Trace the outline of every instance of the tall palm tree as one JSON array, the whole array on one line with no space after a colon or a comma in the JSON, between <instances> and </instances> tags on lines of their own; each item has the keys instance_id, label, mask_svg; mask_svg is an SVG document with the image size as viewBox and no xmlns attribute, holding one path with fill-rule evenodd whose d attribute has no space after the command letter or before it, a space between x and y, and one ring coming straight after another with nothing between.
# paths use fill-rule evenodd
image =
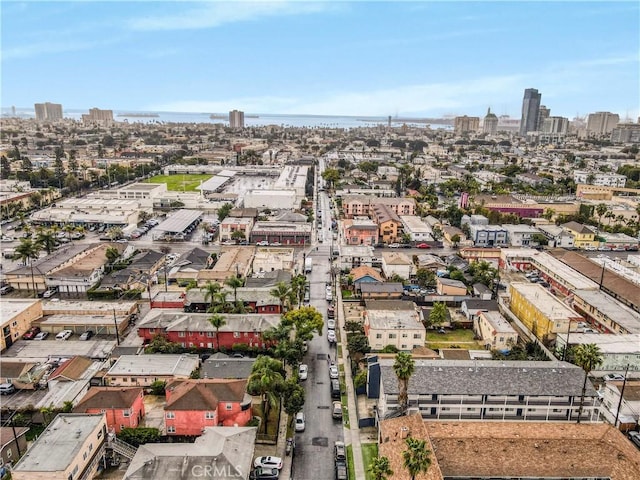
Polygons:
<instances>
[{"instance_id":1,"label":"tall palm tree","mask_svg":"<svg viewBox=\"0 0 640 480\"><path fill-rule=\"evenodd\" d=\"M608 210L608 206L603 203L599 203L601 204L596 205L595 210L598 216L598 226L601 230L602 226L602 225L601 221L602 217Z\"/></svg>"},{"instance_id":2,"label":"tall palm tree","mask_svg":"<svg viewBox=\"0 0 640 480\"><path fill-rule=\"evenodd\" d=\"M408 405L408 386L409 380L415 369L415 364L410 354L403 352L397 353L393 368L398 379L399 391L398 400L401 411L406 412Z\"/></svg>"},{"instance_id":3,"label":"tall palm tree","mask_svg":"<svg viewBox=\"0 0 640 480\"><path fill-rule=\"evenodd\" d=\"M594 369L602 365L604 360L603 355L599 347L595 344L580 344L575 350L574 355L575 363L584 370L584 379L578 413L577 423L580 423L584 402L584 398L586 394L586 389L588 378L588 374Z\"/></svg>"},{"instance_id":4,"label":"tall palm tree","mask_svg":"<svg viewBox=\"0 0 640 480\"><path fill-rule=\"evenodd\" d=\"M282 281L277 283L275 287L270 291L271 295L279 299L281 309L281 313L285 313L285 307L289 304L290 298L291 288L286 283Z\"/></svg>"},{"instance_id":5,"label":"tall palm tree","mask_svg":"<svg viewBox=\"0 0 640 480\"><path fill-rule=\"evenodd\" d=\"M36 235L35 240L37 244L49 254L53 251L56 245L56 238L53 232L50 230L39 229Z\"/></svg>"},{"instance_id":6,"label":"tall palm tree","mask_svg":"<svg viewBox=\"0 0 640 480\"><path fill-rule=\"evenodd\" d=\"M215 313L228 313L229 307L229 303L227 300L227 296L229 292L221 290L214 294L212 300L211 306L209 311Z\"/></svg>"},{"instance_id":7,"label":"tall palm tree","mask_svg":"<svg viewBox=\"0 0 640 480\"><path fill-rule=\"evenodd\" d=\"M212 309L215 296L221 289L221 285L216 282L213 283L209 281L204 285L204 293L205 291L204 300L205 302L209 302L209 308Z\"/></svg>"},{"instance_id":8,"label":"tall palm tree","mask_svg":"<svg viewBox=\"0 0 640 480\"><path fill-rule=\"evenodd\" d=\"M296 303L298 304L298 308L300 307L304 298L305 288L306 290L306 284L307 280L305 275L299 274L292 278L291 283L291 289L294 294Z\"/></svg>"},{"instance_id":9,"label":"tall palm tree","mask_svg":"<svg viewBox=\"0 0 640 480\"><path fill-rule=\"evenodd\" d=\"M15 260L19 260L29 265L31 273L32 285L34 296L38 296L35 285L35 279L33 267L33 261L39 258L40 248L38 243L33 241L31 238L24 238L20 240L20 244L16 247L13 259Z\"/></svg>"},{"instance_id":10,"label":"tall palm tree","mask_svg":"<svg viewBox=\"0 0 640 480\"><path fill-rule=\"evenodd\" d=\"M393 470L390 467L390 462L388 458L384 456L378 456L372 460L368 467L369 470L374 480L386 480L394 474Z\"/></svg>"},{"instance_id":11,"label":"tall palm tree","mask_svg":"<svg viewBox=\"0 0 640 480\"><path fill-rule=\"evenodd\" d=\"M426 441L410 437L406 439L407 450L402 452L404 466L409 473L411 480L415 480L416 476L421 473L426 473L431 465L430 451L426 447Z\"/></svg>"},{"instance_id":12,"label":"tall palm tree","mask_svg":"<svg viewBox=\"0 0 640 480\"><path fill-rule=\"evenodd\" d=\"M218 314L215 314L208 318L209 323L216 329L216 336L217 350L220 350L220 346L219 331L220 328L226 325L226 321L224 317Z\"/></svg>"},{"instance_id":13,"label":"tall palm tree","mask_svg":"<svg viewBox=\"0 0 640 480\"><path fill-rule=\"evenodd\" d=\"M262 400L262 409L264 417L264 432L267 433L267 426L270 407L276 407L278 404L278 392L284 381L281 364L276 360L267 356L259 356L254 363L251 374L248 379L247 390L251 395L260 395Z\"/></svg>"},{"instance_id":14,"label":"tall palm tree","mask_svg":"<svg viewBox=\"0 0 640 480\"><path fill-rule=\"evenodd\" d=\"M244 281L240 277L236 276L232 276L224 280L225 285L226 285L233 289L234 297L234 302L237 302L237 289L243 286L244 285Z\"/></svg>"}]
</instances>

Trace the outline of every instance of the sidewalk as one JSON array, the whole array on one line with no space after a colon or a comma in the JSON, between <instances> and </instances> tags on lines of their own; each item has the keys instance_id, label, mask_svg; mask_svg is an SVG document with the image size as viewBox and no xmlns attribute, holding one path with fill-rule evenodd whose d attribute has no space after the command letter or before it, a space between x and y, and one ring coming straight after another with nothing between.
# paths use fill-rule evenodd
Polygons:
<instances>
[{"instance_id":1,"label":"sidewalk","mask_svg":"<svg viewBox=\"0 0 640 480\"><path fill-rule=\"evenodd\" d=\"M339 288L337 288L336 295L337 301L336 306L337 320L340 330L340 335L342 347L342 356L341 360L344 366L345 380L348 403L349 421L350 429L344 429L345 445L351 445L352 447L355 476L356 479L365 479L365 474L361 446L360 432L358 426L358 422L356 402L351 371L346 342L346 332L344 328L344 318L342 300L342 296Z\"/></svg>"}]
</instances>

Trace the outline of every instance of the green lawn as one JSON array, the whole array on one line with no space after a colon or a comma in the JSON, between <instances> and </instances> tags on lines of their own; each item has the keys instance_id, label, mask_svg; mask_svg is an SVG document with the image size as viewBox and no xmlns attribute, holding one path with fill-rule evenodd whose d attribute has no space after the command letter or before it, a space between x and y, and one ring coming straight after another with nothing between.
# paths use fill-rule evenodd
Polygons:
<instances>
[{"instance_id":1,"label":"green lawn","mask_svg":"<svg viewBox=\"0 0 640 480\"><path fill-rule=\"evenodd\" d=\"M346 447L347 455L348 477L350 479L356 479L353 455L353 449L351 444Z\"/></svg>"},{"instance_id":2,"label":"green lawn","mask_svg":"<svg viewBox=\"0 0 640 480\"><path fill-rule=\"evenodd\" d=\"M171 191L196 191L196 187L213 176L209 174L190 174L184 175L179 174L175 175L158 175L151 178L146 181L148 183L167 183L167 189Z\"/></svg>"},{"instance_id":3,"label":"green lawn","mask_svg":"<svg viewBox=\"0 0 640 480\"><path fill-rule=\"evenodd\" d=\"M427 330L426 346L431 349L450 348L455 345L462 349L481 349L484 347L474 340L474 332L469 329L462 329L450 330L446 329L447 333L443 334L438 333L437 330Z\"/></svg>"},{"instance_id":4,"label":"green lawn","mask_svg":"<svg viewBox=\"0 0 640 480\"><path fill-rule=\"evenodd\" d=\"M378 445L375 443L365 443L361 444L363 460L363 463L365 471L365 480L373 480L373 477L369 471L369 466L373 459L378 456Z\"/></svg>"}]
</instances>

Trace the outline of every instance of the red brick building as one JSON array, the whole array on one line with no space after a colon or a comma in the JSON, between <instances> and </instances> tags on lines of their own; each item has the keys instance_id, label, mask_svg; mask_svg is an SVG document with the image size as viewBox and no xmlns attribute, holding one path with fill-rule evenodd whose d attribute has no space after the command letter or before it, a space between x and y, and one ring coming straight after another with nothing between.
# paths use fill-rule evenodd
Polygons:
<instances>
[{"instance_id":1,"label":"red brick building","mask_svg":"<svg viewBox=\"0 0 640 480\"><path fill-rule=\"evenodd\" d=\"M158 334L166 336L169 341L179 343L184 347L210 348L230 348L235 344L245 344L251 347L265 348L265 344L262 338L264 332L280 324L280 314L265 315L261 314L222 314L225 319L226 324L217 331L208 320L213 314L177 312L173 310L151 310L138 326L138 335L146 341L150 341Z\"/></svg>"},{"instance_id":2,"label":"red brick building","mask_svg":"<svg viewBox=\"0 0 640 480\"><path fill-rule=\"evenodd\" d=\"M82 399L73 409L74 413L98 414L105 413L107 424L110 430L118 433L124 428L134 428L138 427L145 414L143 395L143 389L138 387L127 388L125 387L91 387Z\"/></svg>"},{"instance_id":3,"label":"red brick building","mask_svg":"<svg viewBox=\"0 0 640 480\"><path fill-rule=\"evenodd\" d=\"M252 417L252 398L246 392L247 380L207 379L198 380L180 380L169 383L166 388L165 425L167 435L200 436L205 427L220 426L245 426Z\"/></svg>"}]
</instances>

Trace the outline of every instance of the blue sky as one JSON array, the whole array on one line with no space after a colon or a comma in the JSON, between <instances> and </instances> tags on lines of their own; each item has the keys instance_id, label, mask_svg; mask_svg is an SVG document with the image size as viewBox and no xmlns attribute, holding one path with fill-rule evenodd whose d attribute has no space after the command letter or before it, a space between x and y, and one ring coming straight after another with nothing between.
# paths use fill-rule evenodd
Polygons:
<instances>
[{"instance_id":1,"label":"blue sky","mask_svg":"<svg viewBox=\"0 0 640 480\"><path fill-rule=\"evenodd\" d=\"M638 2L355 2L261 1L211 2L127 1L22 2L2 1L1 106L31 107L35 102L50 101L63 104L65 109L108 108L116 110L150 110L192 112L223 112L236 108L255 113L351 115L483 115L489 106L497 113L519 117L524 88L537 88L552 114L572 117L606 109L635 119L640 113L640 15Z\"/></svg>"}]
</instances>

